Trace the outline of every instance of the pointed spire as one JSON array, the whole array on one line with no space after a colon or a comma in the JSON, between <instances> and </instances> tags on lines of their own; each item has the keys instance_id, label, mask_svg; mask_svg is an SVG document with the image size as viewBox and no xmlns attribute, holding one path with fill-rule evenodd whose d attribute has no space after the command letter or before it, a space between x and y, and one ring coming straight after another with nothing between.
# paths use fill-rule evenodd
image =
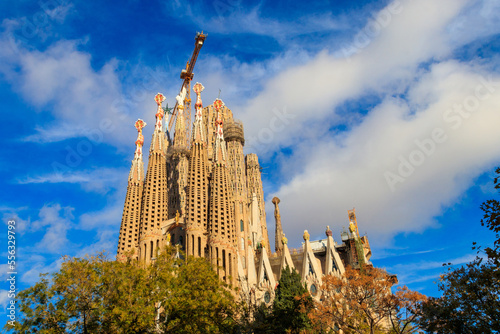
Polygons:
<instances>
[{"instance_id":1,"label":"pointed spire","mask_svg":"<svg viewBox=\"0 0 500 334\"><path fill-rule=\"evenodd\" d=\"M146 126L146 122L141 119L139 119L135 122L135 126L138 132L137 140L135 141L136 147L134 158L132 162L132 166L129 175L129 181L138 182L143 181L144 177L144 171L142 153L142 149L144 142L144 137L142 133L142 129Z\"/></svg>"},{"instance_id":2,"label":"pointed spire","mask_svg":"<svg viewBox=\"0 0 500 334\"><path fill-rule=\"evenodd\" d=\"M277 274L278 274L278 281L281 277L281 274L286 267L288 267L292 270L295 269L294 263L293 263L289 249L287 245L287 239L283 233L283 237L281 241L281 242L283 246L281 258L280 268Z\"/></svg>"},{"instance_id":3,"label":"pointed spire","mask_svg":"<svg viewBox=\"0 0 500 334\"><path fill-rule=\"evenodd\" d=\"M282 228L281 221L280 213L278 204L280 203L280 199L278 197L274 197L271 202L275 205L275 209L274 213L276 225L275 234L275 250L280 254L282 253L283 247L282 240L284 236Z\"/></svg>"},{"instance_id":4,"label":"pointed spire","mask_svg":"<svg viewBox=\"0 0 500 334\"><path fill-rule=\"evenodd\" d=\"M319 284L320 287L322 283L322 273L321 269L320 262L315 256L310 242L310 235L307 230L304 230L303 238L304 240L303 248L302 269L302 280L307 281L309 276L312 280L316 280Z\"/></svg>"},{"instance_id":5,"label":"pointed spire","mask_svg":"<svg viewBox=\"0 0 500 334\"><path fill-rule=\"evenodd\" d=\"M223 128L223 121L222 114L221 110L224 105L221 99L216 99L213 105L217 112L216 127L215 153L215 161L214 159L215 164L220 164L225 165L226 161L226 147L224 139Z\"/></svg>"},{"instance_id":6,"label":"pointed spire","mask_svg":"<svg viewBox=\"0 0 500 334\"><path fill-rule=\"evenodd\" d=\"M117 255L117 260L122 261L126 261L128 257L136 259L138 255L138 241L137 232L139 228L139 222L138 218L140 215L142 204L141 198L142 198L144 174L144 167L142 153L142 148L144 141L144 137L141 130L147 125L143 120L139 119L135 122L135 127L139 133L135 142L136 148L129 175L127 190L124 206L118 244Z\"/></svg>"},{"instance_id":7,"label":"pointed spire","mask_svg":"<svg viewBox=\"0 0 500 334\"><path fill-rule=\"evenodd\" d=\"M194 126L193 133L193 143L204 144L205 140L202 127L203 117L203 113L202 115L203 108L201 96L201 92L204 90L204 86L198 82L192 87L197 96L195 107L196 111Z\"/></svg>"},{"instance_id":8,"label":"pointed spire","mask_svg":"<svg viewBox=\"0 0 500 334\"><path fill-rule=\"evenodd\" d=\"M342 262L338 253L335 248L335 243L333 239L331 230L328 225L325 233L327 237L326 255L325 260L325 266L324 273L325 275L334 274L340 277L340 276L344 274L345 270L344 266Z\"/></svg>"},{"instance_id":9,"label":"pointed spire","mask_svg":"<svg viewBox=\"0 0 500 334\"><path fill-rule=\"evenodd\" d=\"M162 123L164 115L164 111L161 105L165 98L160 92L154 97L158 107L157 107L155 128L153 132L148 161L148 165L142 195L142 204L139 222L138 237L139 235L139 258L147 263L153 258L159 243L161 232L160 228L162 223L167 219L168 210L167 189L167 180L166 175L167 171L166 162L165 141Z\"/></svg>"},{"instance_id":10,"label":"pointed spire","mask_svg":"<svg viewBox=\"0 0 500 334\"><path fill-rule=\"evenodd\" d=\"M186 87L183 87L180 93L176 96L177 104L177 108L175 128L174 137L174 147L185 148L187 145L186 135L185 116L184 110L185 108L184 104L186 97L187 92Z\"/></svg>"},{"instance_id":11,"label":"pointed spire","mask_svg":"<svg viewBox=\"0 0 500 334\"><path fill-rule=\"evenodd\" d=\"M165 100L166 99L164 95L160 93L157 93L155 97L155 102L157 103L158 107L157 106L156 121L155 130L157 130L161 131L162 129L162 120L164 116L164 111L161 105Z\"/></svg>"},{"instance_id":12,"label":"pointed spire","mask_svg":"<svg viewBox=\"0 0 500 334\"><path fill-rule=\"evenodd\" d=\"M156 120L155 127L150 148L150 153L155 152L159 152L164 153L165 142L163 133L162 120L164 116L164 111L161 105L164 100L165 102L165 96L159 92L155 97L155 101L157 104L157 113L155 114Z\"/></svg>"}]
</instances>

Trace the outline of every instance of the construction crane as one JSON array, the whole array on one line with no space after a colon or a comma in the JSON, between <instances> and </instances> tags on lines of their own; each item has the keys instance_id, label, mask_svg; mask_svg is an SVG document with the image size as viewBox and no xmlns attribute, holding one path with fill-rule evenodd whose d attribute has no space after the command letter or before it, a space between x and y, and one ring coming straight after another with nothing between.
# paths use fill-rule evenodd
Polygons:
<instances>
[{"instance_id":1,"label":"construction crane","mask_svg":"<svg viewBox=\"0 0 500 334\"><path fill-rule=\"evenodd\" d=\"M363 272L365 263L364 243L363 240L360 236L355 212L355 208L351 209L353 210L348 210L349 224L349 229L354 236L354 239L355 253L358 260L358 265ZM351 248L352 252L354 249ZM354 253L353 256L354 258Z\"/></svg>"},{"instance_id":2,"label":"construction crane","mask_svg":"<svg viewBox=\"0 0 500 334\"><path fill-rule=\"evenodd\" d=\"M185 119L186 133L186 137L189 146L191 123L191 113L190 84L194 75L193 72L194 67L201 48L203 46L206 36L202 31L201 33L197 32L195 39L195 47L192 55L190 61L186 64L186 68L181 71L180 77L183 81L180 91L181 92L186 88L186 94L184 102L185 106L184 113ZM177 120L178 108L178 102L176 102L169 122L168 129L171 134L172 132L172 127L174 123L174 119Z\"/></svg>"}]
</instances>

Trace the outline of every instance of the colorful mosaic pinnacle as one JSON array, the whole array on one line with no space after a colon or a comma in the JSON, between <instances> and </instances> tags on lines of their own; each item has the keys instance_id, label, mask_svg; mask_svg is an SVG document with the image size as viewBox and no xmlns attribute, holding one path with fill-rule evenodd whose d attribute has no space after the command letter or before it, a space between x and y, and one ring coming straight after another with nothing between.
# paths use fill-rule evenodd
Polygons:
<instances>
[{"instance_id":1,"label":"colorful mosaic pinnacle","mask_svg":"<svg viewBox=\"0 0 500 334\"><path fill-rule=\"evenodd\" d=\"M164 95L160 93L157 93L155 97L155 102L156 102L158 106L156 115L156 124L155 128L160 129L162 128L162 123L161 123L164 116L164 111L161 105L164 100L166 99Z\"/></svg>"},{"instance_id":2,"label":"colorful mosaic pinnacle","mask_svg":"<svg viewBox=\"0 0 500 334\"><path fill-rule=\"evenodd\" d=\"M137 139L135 143L137 146L137 147L136 151L139 152L139 150L141 155L142 153L142 147L144 143L144 137L142 131L142 130L147 124L142 119L138 119L135 123L135 128L137 129L138 133Z\"/></svg>"}]
</instances>

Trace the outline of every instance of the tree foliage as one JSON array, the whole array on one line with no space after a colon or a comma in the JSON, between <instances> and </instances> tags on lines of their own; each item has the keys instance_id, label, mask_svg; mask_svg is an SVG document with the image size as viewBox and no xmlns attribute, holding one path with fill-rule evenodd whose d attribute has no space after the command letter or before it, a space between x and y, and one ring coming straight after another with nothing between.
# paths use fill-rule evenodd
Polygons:
<instances>
[{"instance_id":1,"label":"tree foliage","mask_svg":"<svg viewBox=\"0 0 500 334\"><path fill-rule=\"evenodd\" d=\"M229 287L215 274L210 265L205 259L189 257L176 271L173 289L169 290L162 306L164 310L161 320L161 333L230 333L235 325L234 316L237 311L235 306L234 299Z\"/></svg>"},{"instance_id":2,"label":"tree foliage","mask_svg":"<svg viewBox=\"0 0 500 334\"><path fill-rule=\"evenodd\" d=\"M18 302L20 313L13 328L7 324L5 329L15 333L189 333L197 332L210 333L224 333L232 331L234 308L234 300L229 288L223 283L205 260L190 258L183 260L175 256L174 249L166 249L157 259L153 265L147 267L130 261L126 263L108 260L103 254L82 258L65 258L60 270L52 275L44 274L39 282L18 294Z\"/></svg>"},{"instance_id":3,"label":"tree foliage","mask_svg":"<svg viewBox=\"0 0 500 334\"><path fill-rule=\"evenodd\" d=\"M441 298L430 298L428 302L423 305L422 310L421 324L429 331L439 333L500 333L500 268L499 264L500 230L500 202L492 198L481 205L484 215L480 223L495 233L496 237L493 247L487 247L483 250L481 246L474 245L473 249L477 249L479 254L474 261L458 268L448 267L447 273L442 274L438 286L443 293ZM495 189L500 189L499 177L500 173L500 168L496 169L497 176L494 180Z\"/></svg>"},{"instance_id":4,"label":"tree foliage","mask_svg":"<svg viewBox=\"0 0 500 334\"><path fill-rule=\"evenodd\" d=\"M397 289L396 293L392 295L388 302L388 316L390 323L391 333L399 334L420 333L422 328L417 322L420 315L420 309L422 304L426 302L428 297L416 291L409 290L405 285Z\"/></svg>"},{"instance_id":5,"label":"tree foliage","mask_svg":"<svg viewBox=\"0 0 500 334\"><path fill-rule=\"evenodd\" d=\"M336 329L340 329L345 333L378 333L391 331L397 333L408 333L414 328L412 324L415 318L415 312L418 308L418 304L427 297L417 292L410 291L405 287L401 288L395 295L391 294L391 288L394 283L393 278L381 269L366 266L363 271L347 267L344 275L340 277L332 274L324 277L323 281L321 302L318 302L315 309L310 315L317 331L327 332Z\"/></svg>"},{"instance_id":6,"label":"tree foliage","mask_svg":"<svg viewBox=\"0 0 500 334\"><path fill-rule=\"evenodd\" d=\"M282 270L275 297L272 309L272 317L273 329L275 333L298 333L310 327L310 321L307 315L313 308L313 300L305 286L301 281L301 277L296 270L291 270L288 266Z\"/></svg>"}]
</instances>

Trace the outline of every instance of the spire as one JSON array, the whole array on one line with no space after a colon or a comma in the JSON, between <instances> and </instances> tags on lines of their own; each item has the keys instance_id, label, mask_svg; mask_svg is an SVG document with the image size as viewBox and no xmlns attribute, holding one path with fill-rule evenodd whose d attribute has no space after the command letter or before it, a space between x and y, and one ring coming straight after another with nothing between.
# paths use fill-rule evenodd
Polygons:
<instances>
[{"instance_id":1,"label":"spire","mask_svg":"<svg viewBox=\"0 0 500 334\"><path fill-rule=\"evenodd\" d=\"M154 97L158 107L155 115L156 119L155 128L153 132L148 161L147 171L143 186L141 214L139 224L139 259L148 263L154 256L157 247L161 238L161 225L167 218L168 211L167 190L167 182L166 151L164 133L162 127L162 122L164 115L164 111L161 105L165 98L160 92Z\"/></svg>"},{"instance_id":2,"label":"spire","mask_svg":"<svg viewBox=\"0 0 500 334\"><path fill-rule=\"evenodd\" d=\"M136 259L138 255L138 238L139 222L142 205L142 201L144 170L142 154L142 148L144 141L142 130L146 125L143 120L139 119L135 122L135 126L138 132L137 140L135 141L136 147L134 157L129 175L127 190L122 218L117 251L117 261L127 261L127 258Z\"/></svg>"},{"instance_id":3,"label":"spire","mask_svg":"<svg viewBox=\"0 0 500 334\"><path fill-rule=\"evenodd\" d=\"M197 143L201 144L205 143L205 140L202 127L203 118L202 113L203 109L201 97L201 93L204 89L204 87L201 83L197 82L193 87L193 89L197 96L196 102L195 106L196 112L193 130L193 143Z\"/></svg>"},{"instance_id":4,"label":"spire","mask_svg":"<svg viewBox=\"0 0 500 334\"><path fill-rule=\"evenodd\" d=\"M265 205L263 188L262 186L261 169L259 164L257 155L252 153L251 153L246 156L246 170L247 182L248 194L251 195L256 194L257 199L258 203L258 212L260 222L259 222L258 226L260 229L260 233L259 233L266 244L269 244L269 240L266 219ZM268 256L270 256L271 248L265 248L268 252Z\"/></svg>"},{"instance_id":5,"label":"spire","mask_svg":"<svg viewBox=\"0 0 500 334\"><path fill-rule=\"evenodd\" d=\"M207 231L207 223L208 213L207 209L209 183L208 174L208 163L207 152L202 127L202 103L200 94L204 88L200 83L196 83L193 88L197 95L196 108L196 115L193 132L193 140L190 151L187 176L186 199L186 254L200 257L205 254L205 248L207 243L205 231Z\"/></svg>"},{"instance_id":6,"label":"spire","mask_svg":"<svg viewBox=\"0 0 500 334\"><path fill-rule=\"evenodd\" d=\"M177 111L175 128L174 139L174 147L179 148L186 148L187 146L186 130L185 121L186 123L184 110L185 108L184 104L186 97L187 91L185 85L181 91L176 97L177 103Z\"/></svg>"},{"instance_id":7,"label":"spire","mask_svg":"<svg viewBox=\"0 0 500 334\"><path fill-rule=\"evenodd\" d=\"M170 150L169 169L169 206L169 217L173 217L178 210L183 218L186 212L186 192L188 168L188 159L189 151L188 146L186 122L185 103L190 107L190 102L187 96L190 89L189 85L182 87L181 91L176 98L177 102L176 107L176 117L174 139Z\"/></svg>"},{"instance_id":8,"label":"spire","mask_svg":"<svg viewBox=\"0 0 500 334\"><path fill-rule=\"evenodd\" d=\"M132 161L132 166L129 175L129 181L132 181L136 183L143 181L144 177L144 169L142 153L142 149L144 142L144 137L142 133L142 129L147 125L142 119L138 119L135 123L135 127L138 132L137 140L135 141L136 147L134 158Z\"/></svg>"},{"instance_id":9,"label":"spire","mask_svg":"<svg viewBox=\"0 0 500 334\"><path fill-rule=\"evenodd\" d=\"M275 250L280 254L282 253L283 247L282 240L284 236L282 228L281 221L280 213L278 204L280 203L280 199L278 197L274 197L271 202L275 205L275 209L274 214L276 224L275 237Z\"/></svg>"},{"instance_id":10,"label":"spire","mask_svg":"<svg viewBox=\"0 0 500 334\"><path fill-rule=\"evenodd\" d=\"M214 103L214 108L217 110L215 150L215 158L210 181L209 232L209 238L208 242L211 261L215 266L219 275L227 282L236 283L237 273L237 265L236 228L234 222L234 212L230 194L230 180L226 163L226 144L224 140L221 110L223 102L217 98Z\"/></svg>"},{"instance_id":11,"label":"spire","mask_svg":"<svg viewBox=\"0 0 500 334\"><path fill-rule=\"evenodd\" d=\"M164 134L162 130L162 120L164 116L164 111L161 105L164 100L165 102L165 96L159 92L155 97L155 100L157 104L157 112L155 115L156 119L155 128L154 130L150 148L150 153L155 152L163 152L165 148L164 145L165 145Z\"/></svg>"},{"instance_id":12,"label":"spire","mask_svg":"<svg viewBox=\"0 0 500 334\"><path fill-rule=\"evenodd\" d=\"M221 110L224 105L221 99L216 99L213 105L217 112L216 127L215 153L215 158L214 160L215 164L220 164L225 165L226 161L226 147L224 139L223 128L223 120Z\"/></svg>"}]
</instances>

